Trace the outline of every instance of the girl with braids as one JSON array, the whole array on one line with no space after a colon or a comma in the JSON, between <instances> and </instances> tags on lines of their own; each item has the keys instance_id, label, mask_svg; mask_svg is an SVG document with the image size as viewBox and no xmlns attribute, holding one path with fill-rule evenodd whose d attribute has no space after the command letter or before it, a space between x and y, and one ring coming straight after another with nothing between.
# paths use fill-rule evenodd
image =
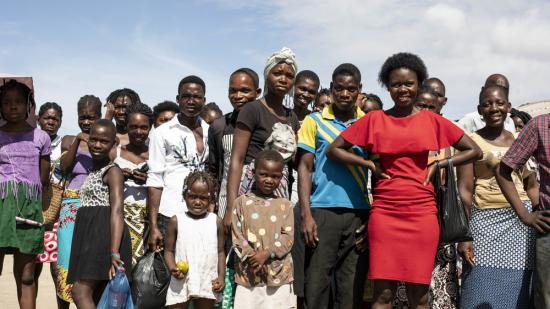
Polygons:
<instances>
[{"instance_id":1,"label":"girl with braids","mask_svg":"<svg viewBox=\"0 0 550 309\"><path fill-rule=\"evenodd\" d=\"M58 300L58 308L69 308L69 303L72 302L71 292L72 286L66 283L68 271L74 226L77 211L80 207L80 198L79 191L91 168L92 164L92 160L87 143L91 127L97 120L101 118L101 102L98 97L91 95L85 95L79 99L77 104L78 122L81 132L75 136L71 135L65 136L61 143L61 150L66 153L61 160L61 170L63 175L68 178L66 188L64 191L61 206L59 220L59 225L57 230L58 252L58 256L56 268L56 285Z\"/></svg>"},{"instance_id":2,"label":"girl with braids","mask_svg":"<svg viewBox=\"0 0 550 309\"><path fill-rule=\"evenodd\" d=\"M113 91L107 98L106 106L107 110L104 118L110 120L115 119L117 134L118 144L124 145L128 144L129 141L127 129L127 108L133 104L141 102L139 95L133 90L128 88L124 88Z\"/></svg>"},{"instance_id":3,"label":"girl with braids","mask_svg":"<svg viewBox=\"0 0 550 309\"><path fill-rule=\"evenodd\" d=\"M222 222L214 213L208 211L208 207L216 201L217 182L208 172L196 171L189 174L185 181L183 191L183 197L187 206L187 211L176 214L170 219L165 243L164 254L167 265L172 275L166 301L168 307L185 309L192 302L195 309L206 309L213 308L216 301L224 288L225 258L224 245L224 236ZM180 261L186 262L188 266L187 270L180 268Z\"/></svg>"},{"instance_id":4,"label":"girl with braids","mask_svg":"<svg viewBox=\"0 0 550 309\"><path fill-rule=\"evenodd\" d=\"M127 130L130 144L117 146L114 161L121 169L125 179L124 190L124 220L128 226L132 243L132 263L134 266L138 259L144 254L144 243L146 211L147 189L145 186L148 166L146 161L149 159L149 148L146 144L153 121L153 114L150 108L146 105L142 103L137 103L128 107L127 112Z\"/></svg>"},{"instance_id":5,"label":"girl with braids","mask_svg":"<svg viewBox=\"0 0 550 309\"><path fill-rule=\"evenodd\" d=\"M42 187L47 185L51 147L50 138L44 131L32 127L26 121L29 116L33 100L33 94L31 89L25 85L14 80L10 80L0 87L0 112L2 119L7 122L0 128L0 260L2 262L5 254L14 254L14 266L13 270L17 288L17 292L20 308L36 308L36 299L37 287L35 279L35 261L37 254L43 253L44 247L43 238L44 234L42 210ZM0 261L0 273L3 265Z\"/></svg>"}]
</instances>

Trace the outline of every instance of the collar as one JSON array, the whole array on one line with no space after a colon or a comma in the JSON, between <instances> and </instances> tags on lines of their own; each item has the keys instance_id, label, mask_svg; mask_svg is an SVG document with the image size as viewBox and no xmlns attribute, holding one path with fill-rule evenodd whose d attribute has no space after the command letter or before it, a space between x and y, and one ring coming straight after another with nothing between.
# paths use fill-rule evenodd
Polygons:
<instances>
[{"instance_id":1,"label":"collar","mask_svg":"<svg viewBox=\"0 0 550 309\"><path fill-rule=\"evenodd\" d=\"M326 106L321 113L323 118L328 119L334 120L335 118L334 112L333 109L333 104L329 104L331 105ZM356 106L356 115L355 119L358 119L364 116L365 114L360 108Z\"/></svg>"},{"instance_id":2,"label":"collar","mask_svg":"<svg viewBox=\"0 0 550 309\"><path fill-rule=\"evenodd\" d=\"M179 113L178 113L168 122L165 125L170 128L177 127L182 128L180 129L191 130L186 126L181 124L178 119ZM208 127L208 125L199 115L198 120L198 121L203 129L206 127L207 129Z\"/></svg>"}]
</instances>

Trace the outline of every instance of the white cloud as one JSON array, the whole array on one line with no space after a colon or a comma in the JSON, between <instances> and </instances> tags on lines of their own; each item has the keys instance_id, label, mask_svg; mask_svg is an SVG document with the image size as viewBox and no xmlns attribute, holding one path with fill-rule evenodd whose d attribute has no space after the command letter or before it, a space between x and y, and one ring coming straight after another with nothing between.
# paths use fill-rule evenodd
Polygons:
<instances>
[{"instance_id":1,"label":"white cloud","mask_svg":"<svg viewBox=\"0 0 550 309\"><path fill-rule=\"evenodd\" d=\"M498 4L475 1L436 1L406 2L394 0L384 1L327 1L305 0L299 3L289 0L272 2L270 13L260 17L268 24L272 24L280 34L281 40L296 52L300 67L312 69L319 73L324 85L328 85L331 71L338 63L350 61L359 66L363 74L363 89L381 94L387 107L393 105L385 90L380 88L376 81L378 71L384 60L393 53L404 51L413 52L422 57L428 67L430 75L439 77L446 83L449 100L445 112L455 118L475 109L478 93L487 76L496 72L505 74L511 81L511 101L516 105L530 101L550 98L550 91L547 85L547 74L550 70L548 58L550 51L550 4L544 1L502 1Z\"/></svg>"},{"instance_id":2,"label":"white cloud","mask_svg":"<svg viewBox=\"0 0 550 309\"><path fill-rule=\"evenodd\" d=\"M425 14L428 19L434 23L434 26L438 26L441 25L453 31L457 31L463 28L465 20L465 17L463 11L457 8L449 6L445 4L440 3L429 7Z\"/></svg>"}]
</instances>

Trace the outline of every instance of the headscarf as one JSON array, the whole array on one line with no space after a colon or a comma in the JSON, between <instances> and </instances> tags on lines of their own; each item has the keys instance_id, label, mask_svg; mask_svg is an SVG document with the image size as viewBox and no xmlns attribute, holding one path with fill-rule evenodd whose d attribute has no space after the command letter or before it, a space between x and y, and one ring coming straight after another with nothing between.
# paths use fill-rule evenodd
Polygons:
<instances>
[{"instance_id":1,"label":"headscarf","mask_svg":"<svg viewBox=\"0 0 550 309\"><path fill-rule=\"evenodd\" d=\"M297 65L294 52L290 48L284 47L279 51L274 52L267 60L264 71L264 95L268 93L267 82L267 77L269 73L273 67L280 63L284 62L292 67L295 73L297 73Z\"/></svg>"}]
</instances>

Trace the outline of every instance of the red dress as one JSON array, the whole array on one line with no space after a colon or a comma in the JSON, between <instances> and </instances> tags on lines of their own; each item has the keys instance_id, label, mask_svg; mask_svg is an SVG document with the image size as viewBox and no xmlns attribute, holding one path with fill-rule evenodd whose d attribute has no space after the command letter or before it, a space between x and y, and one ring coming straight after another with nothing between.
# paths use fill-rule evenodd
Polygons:
<instances>
[{"instance_id":1,"label":"red dress","mask_svg":"<svg viewBox=\"0 0 550 309\"><path fill-rule=\"evenodd\" d=\"M374 279L392 280L423 284L430 284L439 237L439 229L433 184L423 185L427 170L428 154L430 150L434 151L448 147L457 142L464 135L463 131L450 121L430 111L420 111L415 114L400 118L386 115L384 111L374 111L369 113L343 132L341 136L350 143L363 147L368 151L379 155L382 168L392 179L381 180L376 184L368 229L370 251L369 278Z\"/></svg>"}]
</instances>

